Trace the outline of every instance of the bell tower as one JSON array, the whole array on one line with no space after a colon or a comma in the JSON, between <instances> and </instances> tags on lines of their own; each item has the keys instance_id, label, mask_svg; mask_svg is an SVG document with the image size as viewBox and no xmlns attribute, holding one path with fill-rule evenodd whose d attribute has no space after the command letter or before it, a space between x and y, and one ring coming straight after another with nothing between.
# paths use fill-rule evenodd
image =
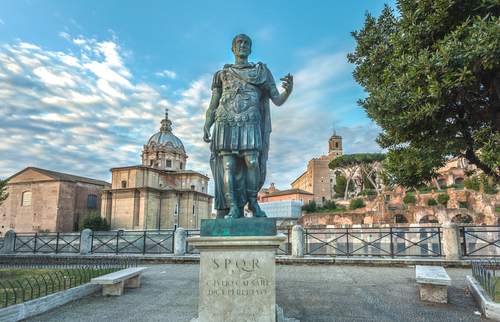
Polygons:
<instances>
[{"instance_id":1,"label":"bell tower","mask_svg":"<svg viewBox=\"0 0 500 322\"><path fill-rule=\"evenodd\" d=\"M337 135L335 130L333 135L329 140L329 156L334 158L342 155L343 151L342 146L342 137Z\"/></svg>"}]
</instances>

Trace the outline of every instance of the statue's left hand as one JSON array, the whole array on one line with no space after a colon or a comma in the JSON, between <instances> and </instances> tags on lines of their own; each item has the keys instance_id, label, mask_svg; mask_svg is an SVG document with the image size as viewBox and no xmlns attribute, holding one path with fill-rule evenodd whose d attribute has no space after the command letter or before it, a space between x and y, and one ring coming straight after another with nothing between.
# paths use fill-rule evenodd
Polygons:
<instances>
[{"instance_id":1,"label":"statue's left hand","mask_svg":"<svg viewBox=\"0 0 500 322\"><path fill-rule=\"evenodd\" d=\"M282 87L284 88L286 93L289 95L290 95L293 89L293 76L289 74L284 77L285 78L280 78L281 81L283 81Z\"/></svg>"}]
</instances>

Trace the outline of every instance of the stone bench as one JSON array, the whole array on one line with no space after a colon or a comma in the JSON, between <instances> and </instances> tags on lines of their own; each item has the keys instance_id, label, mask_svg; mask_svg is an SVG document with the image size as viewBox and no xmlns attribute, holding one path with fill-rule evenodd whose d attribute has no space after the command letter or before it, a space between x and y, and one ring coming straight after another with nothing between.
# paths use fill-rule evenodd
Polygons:
<instances>
[{"instance_id":1,"label":"stone bench","mask_svg":"<svg viewBox=\"0 0 500 322\"><path fill-rule=\"evenodd\" d=\"M416 279L420 289L420 296L422 300L423 300L441 303L447 303L448 298L447 295L447 289L451 284L451 280L443 267L435 266L424 266L416 265Z\"/></svg>"},{"instance_id":2,"label":"stone bench","mask_svg":"<svg viewBox=\"0 0 500 322\"><path fill-rule=\"evenodd\" d=\"M131 288L136 288L140 286L140 278L142 273L148 269L147 267L132 267L91 279L92 284L103 284L103 295L112 295L119 296L123 294L124 287Z\"/></svg>"}]
</instances>

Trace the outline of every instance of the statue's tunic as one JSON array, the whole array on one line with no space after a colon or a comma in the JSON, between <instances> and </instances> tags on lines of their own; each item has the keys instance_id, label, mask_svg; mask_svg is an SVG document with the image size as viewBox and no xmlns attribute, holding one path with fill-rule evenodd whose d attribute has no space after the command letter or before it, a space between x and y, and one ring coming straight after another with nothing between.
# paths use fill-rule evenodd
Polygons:
<instances>
[{"instance_id":1,"label":"statue's tunic","mask_svg":"<svg viewBox=\"0 0 500 322\"><path fill-rule=\"evenodd\" d=\"M210 148L212 152L211 159L211 165L215 186L215 192L214 209L228 209L223 184L224 169L221 155L228 152L260 151L259 162L260 168L259 189L263 186L266 175L266 165L268 157L269 141L271 130L271 122L269 110L269 89L275 84L273 76L265 64L259 62L258 64L250 63L242 67L236 67L230 64L225 65L223 69L215 74L213 79L212 88L221 88L222 92L215 116L215 122L212 134L212 141ZM245 173L235 173L237 194L236 201L240 208L247 203L245 189ZM239 166L237 170L245 167Z\"/></svg>"}]
</instances>

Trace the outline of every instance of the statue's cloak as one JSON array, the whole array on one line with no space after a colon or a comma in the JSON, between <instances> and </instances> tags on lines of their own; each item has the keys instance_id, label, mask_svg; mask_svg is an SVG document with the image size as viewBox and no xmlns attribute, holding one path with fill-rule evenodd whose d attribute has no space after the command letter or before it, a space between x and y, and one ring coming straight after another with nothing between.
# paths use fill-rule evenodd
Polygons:
<instances>
[{"instance_id":1,"label":"statue's cloak","mask_svg":"<svg viewBox=\"0 0 500 322\"><path fill-rule=\"evenodd\" d=\"M252 85L259 87L262 91L259 110L261 118L260 124L262 137L262 149L259 156L260 175L259 180L258 190L260 190L264 184L266 178L270 136L272 131L270 110L269 95L271 87L275 85L275 80L265 64L260 62L256 64L250 63L242 67L237 67L230 64L224 66L224 70L244 81ZM211 144L211 152L210 164L213 176L215 189L214 208L219 210L229 208L225 197L224 180L224 167L222 158L218 153L214 151ZM248 202L247 198L245 178L246 166L241 158L237 158L235 178L236 184L236 199L238 207L242 207ZM214 75L214 80L212 86L212 90L216 87L220 87L220 74L221 70ZM240 70L246 68L255 68L255 76L250 76Z\"/></svg>"}]
</instances>

